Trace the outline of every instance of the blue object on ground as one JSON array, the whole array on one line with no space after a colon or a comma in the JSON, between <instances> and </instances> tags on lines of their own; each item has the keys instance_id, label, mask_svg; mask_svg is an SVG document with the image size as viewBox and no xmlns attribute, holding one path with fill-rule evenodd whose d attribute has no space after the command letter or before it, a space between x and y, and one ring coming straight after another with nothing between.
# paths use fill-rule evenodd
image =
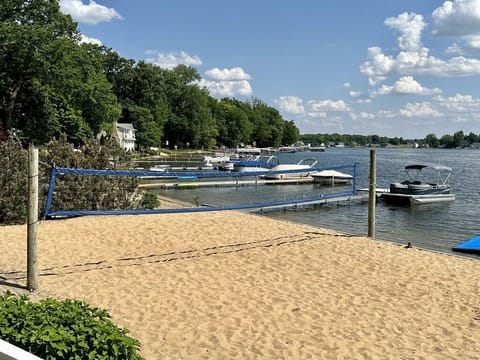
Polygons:
<instances>
[{"instance_id":1,"label":"blue object on ground","mask_svg":"<svg viewBox=\"0 0 480 360\"><path fill-rule=\"evenodd\" d=\"M452 248L453 251L464 252L475 253L479 253L480 255L480 235L478 235L466 241L459 244Z\"/></svg>"}]
</instances>

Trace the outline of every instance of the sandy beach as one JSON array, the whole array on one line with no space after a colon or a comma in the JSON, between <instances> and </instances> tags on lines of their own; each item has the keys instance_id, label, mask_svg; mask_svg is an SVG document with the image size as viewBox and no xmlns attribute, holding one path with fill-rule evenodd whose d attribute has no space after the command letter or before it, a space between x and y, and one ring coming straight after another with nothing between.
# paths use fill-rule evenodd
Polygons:
<instances>
[{"instance_id":1,"label":"sandy beach","mask_svg":"<svg viewBox=\"0 0 480 360\"><path fill-rule=\"evenodd\" d=\"M142 353L146 359L480 359L480 261L441 254L360 237L350 236L329 230L232 211L186 214L87 217L41 222L38 229L40 289L30 296L35 299L46 297L79 299L108 310L116 324L127 328L142 344ZM26 284L26 226L0 227L0 289L21 292Z\"/></svg>"}]
</instances>

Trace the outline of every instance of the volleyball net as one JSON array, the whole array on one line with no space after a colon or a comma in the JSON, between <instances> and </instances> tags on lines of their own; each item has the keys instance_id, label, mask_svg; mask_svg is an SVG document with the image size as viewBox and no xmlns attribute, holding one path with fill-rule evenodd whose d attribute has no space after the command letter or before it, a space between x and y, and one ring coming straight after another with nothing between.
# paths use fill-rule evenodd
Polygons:
<instances>
[{"instance_id":1,"label":"volleyball net","mask_svg":"<svg viewBox=\"0 0 480 360\"><path fill-rule=\"evenodd\" d=\"M356 195L357 164L349 164L309 168L307 175L305 169L298 169L274 171L270 170L241 172L219 171L210 170L206 171L167 171L121 170L105 169L107 170L67 168L57 167L52 168L45 204L44 215L45 219L52 219L73 217L89 215L111 215L156 214L198 212L226 210L258 210L304 206L326 202L330 200L350 198ZM332 187L327 191L315 191L297 198L270 199L266 198L247 203L238 203L218 205L194 205L186 207L143 209L87 209L65 210L54 206L54 199L57 194L56 186L57 180L64 176L71 175L82 176L133 177L142 180L154 179L173 188L178 188L187 179L193 181L188 185L195 186L214 186L221 181L223 186L230 182L230 186L238 186L239 182L244 180L256 185L263 184L284 184L288 181L295 185L295 178L303 179L302 184L298 183L294 186L302 187L304 183L314 183L312 178L308 178L311 173L324 171L325 170L347 170L352 176L349 186ZM275 179L275 175L290 180L264 180L267 175L269 179Z\"/></svg>"}]
</instances>

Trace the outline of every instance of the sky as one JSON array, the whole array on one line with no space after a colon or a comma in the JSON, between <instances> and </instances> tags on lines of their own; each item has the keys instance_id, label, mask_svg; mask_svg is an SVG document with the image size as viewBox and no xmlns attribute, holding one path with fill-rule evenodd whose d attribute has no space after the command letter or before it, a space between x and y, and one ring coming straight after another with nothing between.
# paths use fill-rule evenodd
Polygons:
<instances>
[{"instance_id":1,"label":"sky","mask_svg":"<svg viewBox=\"0 0 480 360\"><path fill-rule=\"evenodd\" d=\"M126 0L59 0L61 11L70 15L79 25L83 41L101 44L116 51L125 58L150 62L170 70L180 63L196 68L202 78L199 85L208 89L211 96L217 98L230 97L245 101L256 98L277 109L285 120L293 120L302 134L330 133L374 135L420 139L431 133L439 137L459 131L480 134L480 0L435 1L431 0L295 0Z\"/></svg>"}]
</instances>

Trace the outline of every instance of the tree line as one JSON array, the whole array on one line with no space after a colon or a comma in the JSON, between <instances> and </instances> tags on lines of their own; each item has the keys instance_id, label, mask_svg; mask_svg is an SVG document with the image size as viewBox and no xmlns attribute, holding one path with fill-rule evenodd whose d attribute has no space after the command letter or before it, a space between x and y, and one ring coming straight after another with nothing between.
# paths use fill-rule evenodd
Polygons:
<instances>
[{"instance_id":1,"label":"tree line","mask_svg":"<svg viewBox=\"0 0 480 360\"><path fill-rule=\"evenodd\" d=\"M463 131L458 131L453 134L445 134L438 138L435 134L431 133L422 139L405 139L402 137L389 137L374 135L358 135L340 134L336 133L332 134L304 134L300 136L300 140L305 144L318 145L322 144L326 145L333 144L337 145L341 143L347 146L362 146L381 145L406 146L416 144L427 147L434 148L464 148L480 142L480 134L475 134L471 132L466 136Z\"/></svg>"},{"instance_id":2,"label":"tree line","mask_svg":"<svg viewBox=\"0 0 480 360\"><path fill-rule=\"evenodd\" d=\"M292 121L284 120L278 111L256 98L247 101L225 98L218 100L209 95L208 90L198 85L201 78L196 69L182 65L170 70L146 62L123 58L118 53L104 46L82 43L77 24L69 16L60 12L58 0L5 0L0 3L0 127L4 132L15 130L17 134L30 142L44 145L51 139L64 134L69 142L79 145L103 132L112 133L115 121L132 123L137 130L137 144L144 148L164 146L167 142L171 146L198 148L220 146L232 147L254 143L258 146L275 146L294 143L299 137L299 130Z\"/></svg>"}]
</instances>

